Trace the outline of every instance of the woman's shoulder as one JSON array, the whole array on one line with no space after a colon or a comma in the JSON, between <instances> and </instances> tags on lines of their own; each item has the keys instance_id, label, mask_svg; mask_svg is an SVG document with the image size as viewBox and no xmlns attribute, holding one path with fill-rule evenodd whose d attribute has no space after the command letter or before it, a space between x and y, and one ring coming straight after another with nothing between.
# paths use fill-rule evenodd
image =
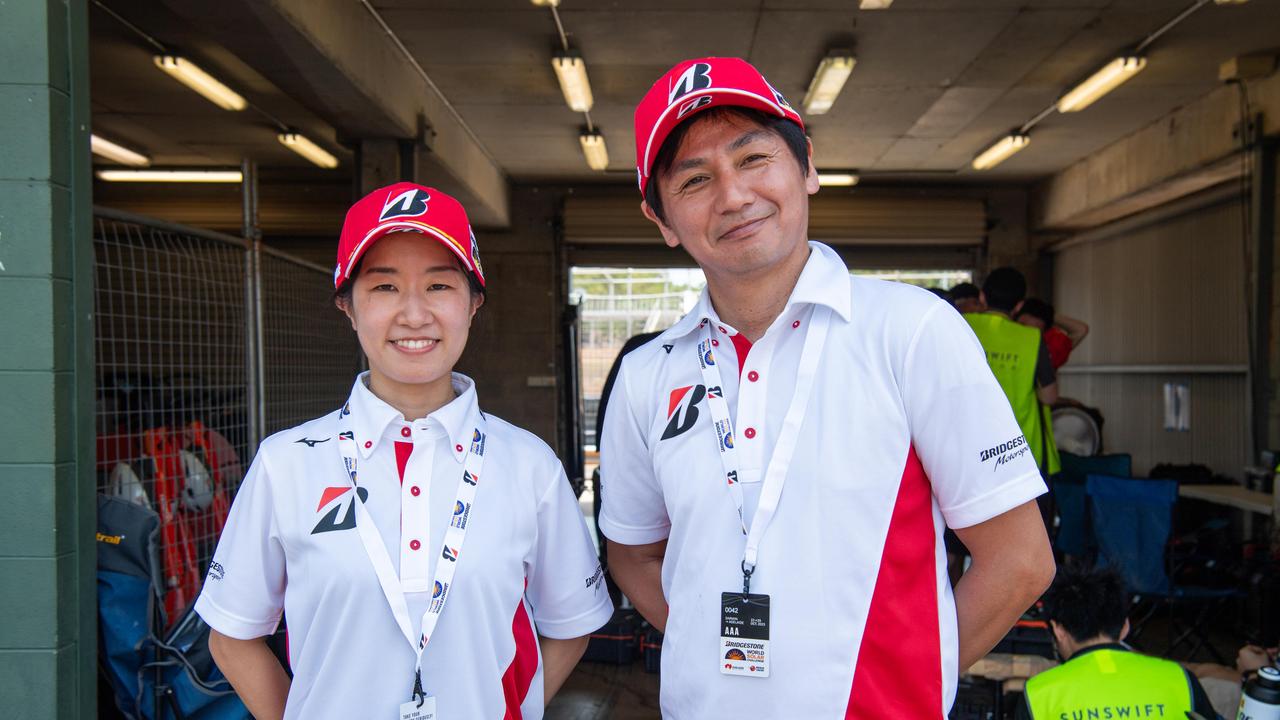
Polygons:
<instances>
[{"instance_id":1,"label":"woman's shoulder","mask_svg":"<svg viewBox=\"0 0 1280 720\"><path fill-rule=\"evenodd\" d=\"M516 471L531 471L538 475L544 475L562 470L559 458L548 444L534 433L494 415L486 412L486 444L493 453L502 458L504 462L514 462Z\"/></svg>"},{"instance_id":2,"label":"woman's shoulder","mask_svg":"<svg viewBox=\"0 0 1280 720\"><path fill-rule=\"evenodd\" d=\"M333 442L338 432L337 421L340 411L336 410L325 415L274 433L263 440L259 448L259 454L265 454L273 459L295 453L300 453L319 448Z\"/></svg>"}]
</instances>

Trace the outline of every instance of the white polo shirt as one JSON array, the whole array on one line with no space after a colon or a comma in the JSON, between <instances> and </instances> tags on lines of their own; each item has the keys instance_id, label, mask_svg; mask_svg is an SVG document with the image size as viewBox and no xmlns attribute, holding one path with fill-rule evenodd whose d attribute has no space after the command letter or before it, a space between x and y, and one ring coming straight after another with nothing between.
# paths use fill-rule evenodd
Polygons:
<instances>
[{"instance_id":1,"label":"white polo shirt","mask_svg":"<svg viewBox=\"0 0 1280 720\"><path fill-rule=\"evenodd\" d=\"M424 691L436 696L441 718L542 718L543 678L537 635L565 639L587 635L607 622L613 610L584 520L557 458L539 438L490 415L484 416L484 464L473 505L457 515L455 503L465 455L481 417L472 380L455 373L456 399L427 417L410 423L367 389L364 374L357 379L346 408L265 439L235 499L196 610L216 631L245 640L274 633L283 612L288 621L290 663L294 674L284 718L397 718L399 705L411 697L416 657L397 625L355 526L352 486L338 447L341 412L354 433L362 496L400 577L415 634L428 605L446 528L459 516L468 526L447 603L422 657Z\"/></svg>"},{"instance_id":2,"label":"white polo shirt","mask_svg":"<svg viewBox=\"0 0 1280 720\"><path fill-rule=\"evenodd\" d=\"M945 718L953 701L958 674L956 610L946 572L943 529L979 524L1046 491L1017 423L977 340L959 313L927 291L898 283L853 277L832 249L811 241L811 254L784 310L754 347L718 318L706 292L692 312L662 335L626 356L608 405L602 440L602 531L615 542L637 545L669 539L661 577L670 612L662 655L661 705L664 717L883 718ZM770 678L722 676L719 633L721 592L741 592L744 537L722 467L696 350L710 329L733 425L747 523L756 511L764 472L793 393L806 327L817 305L830 307L830 328L777 511L761 543L750 591L771 595Z\"/></svg>"}]
</instances>

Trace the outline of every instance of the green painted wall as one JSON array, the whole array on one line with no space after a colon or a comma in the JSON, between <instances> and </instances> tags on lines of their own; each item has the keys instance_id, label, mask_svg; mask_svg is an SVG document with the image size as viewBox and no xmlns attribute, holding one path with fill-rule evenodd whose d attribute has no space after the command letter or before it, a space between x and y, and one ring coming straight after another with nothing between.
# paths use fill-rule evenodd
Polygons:
<instances>
[{"instance_id":1,"label":"green painted wall","mask_svg":"<svg viewBox=\"0 0 1280 720\"><path fill-rule=\"evenodd\" d=\"M93 412L91 187L90 183L87 9L85 0L0 0L0 439L0 604L5 616L0 625L0 713L9 718L94 718L96 675Z\"/></svg>"}]
</instances>

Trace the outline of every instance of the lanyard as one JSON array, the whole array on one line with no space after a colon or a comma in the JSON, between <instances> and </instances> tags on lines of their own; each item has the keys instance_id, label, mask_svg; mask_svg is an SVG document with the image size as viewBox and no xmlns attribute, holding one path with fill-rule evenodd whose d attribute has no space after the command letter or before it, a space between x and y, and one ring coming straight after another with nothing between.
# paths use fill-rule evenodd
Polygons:
<instances>
[{"instance_id":1,"label":"lanyard","mask_svg":"<svg viewBox=\"0 0 1280 720\"><path fill-rule=\"evenodd\" d=\"M731 498L734 503L746 542L742 563L744 578L744 594L749 592L749 581L756 564L760 542L777 509L789 465L797 443L830 323L831 310L827 307L814 305L805 337L792 397L766 470L756 511L748 528L743 512L744 500L738 472L733 426L727 402L724 397L722 377L712 352L714 331L710 323L706 323L708 335L697 347L698 360L707 390L708 404L716 431L717 444Z\"/></svg>"},{"instance_id":2,"label":"lanyard","mask_svg":"<svg viewBox=\"0 0 1280 720\"><path fill-rule=\"evenodd\" d=\"M423 696L420 671L423 653L443 610L450 591L467 528L467 522L451 522L445 534L441 556L437 561L431 600L421 619L421 633L419 639L415 639L403 590L387 549L368 511L356 493L353 501L356 508L356 528L400 631L416 655L413 697ZM473 433L471 445L464 462L464 468L458 487L455 506L469 507L473 504L483 463L486 436L482 431L485 422L482 418ZM357 487L356 442L348 421L340 430L338 443L353 489Z\"/></svg>"}]
</instances>

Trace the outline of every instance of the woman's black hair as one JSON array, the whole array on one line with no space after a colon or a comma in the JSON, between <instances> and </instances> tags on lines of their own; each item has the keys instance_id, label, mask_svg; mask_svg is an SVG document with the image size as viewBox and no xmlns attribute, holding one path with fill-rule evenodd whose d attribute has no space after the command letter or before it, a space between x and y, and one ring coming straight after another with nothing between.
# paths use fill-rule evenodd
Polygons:
<instances>
[{"instance_id":1,"label":"woman's black hair","mask_svg":"<svg viewBox=\"0 0 1280 720\"><path fill-rule=\"evenodd\" d=\"M661 195L658 188L659 177L671 167L680 144L687 133L697 122L712 119L728 120L734 116L748 120L765 128L781 137L799 165L802 177L807 177L809 168L808 147L808 137L799 125L788 119L753 109L734 106L722 106L706 110L676 126L666 138L658 151L649 174L650 178L644 192L644 199L660 222L666 224Z\"/></svg>"},{"instance_id":2,"label":"woman's black hair","mask_svg":"<svg viewBox=\"0 0 1280 720\"><path fill-rule=\"evenodd\" d=\"M342 304L350 305L355 281L358 277L363 265L364 257L361 257L351 271L346 280L334 291L333 300ZM485 289L474 274L470 272L459 258L453 256L457 265L467 279L471 294L485 296Z\"/></svg>"}]
</instances>

